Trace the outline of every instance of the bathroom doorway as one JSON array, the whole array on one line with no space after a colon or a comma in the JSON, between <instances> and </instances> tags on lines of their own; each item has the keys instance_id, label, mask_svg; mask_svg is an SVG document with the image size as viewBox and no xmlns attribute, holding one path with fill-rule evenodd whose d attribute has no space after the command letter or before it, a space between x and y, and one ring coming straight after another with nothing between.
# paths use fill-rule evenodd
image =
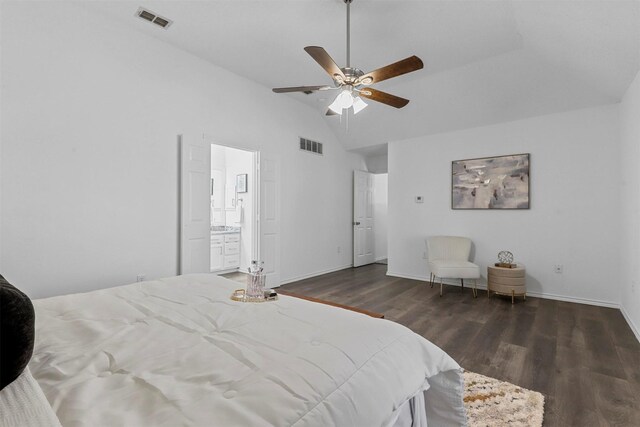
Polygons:
<instances>
[{"instance_id":1,"label":"bathroom doorway","mask_svg":"<svg viewBox=\"0 0 640 427\"><path fill-rule=\"evenodd\" d=\"M211 234L210 271L217 273L227 273L237 271L245 271L253 259L257 259L258 237L258 176L257 171L258 153L216 144L211 144L211 166L210 211Z\"/></svg>"}]
</instances>

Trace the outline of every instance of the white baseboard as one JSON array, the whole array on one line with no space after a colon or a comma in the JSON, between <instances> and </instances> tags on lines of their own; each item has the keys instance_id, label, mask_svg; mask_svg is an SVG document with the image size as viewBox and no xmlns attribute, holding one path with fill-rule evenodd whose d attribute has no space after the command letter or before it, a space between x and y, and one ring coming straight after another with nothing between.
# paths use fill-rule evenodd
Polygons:
<instances>
[{"instance_id":1,"label":"white baseboard","mask_svg":"<svg viewBox=\"0 0 640 427\"><path fill-rule=\"evenodd\" d=\"M381 256L383 257L379 257L375 258L375 262L376 262L389 258L386 256Z\"/></svg>"},{"instance_id":2,"label":"white baseboard","mask_svg":"<svg viewBox=\"0 0 640 427\"><path fill-rule=\"evenodd\" d=\"M638 340L640 343L640 328L639 328L635 325L630 317L627 313L624 306L622 305L621 304L620 309L620 310L623 316Z\"/></svg>"},{"instance_id":3,"label":"white baseboard","mask_svg":"<svg viewBox=\"0 0 640 427\"><path fill-rule=\"evenodd\" d=\"M281 281L280 285L284 285L290 283L318 276L334 272L350 268L354 265L349 264L345 265L339 267L307 274L300 276L283 280Z\"/></svg>"},{"instance_id":4,"label":"white baseboard","mask_svg":"<svg viewBox=\"0 0 640 427\"><path fill-rule=\"evenodd\" d=\"M589 299L585 298L573 297L566 296L553 294L533 292L527 291L527 296L537 297L541 298L582 304L605 307L610 308L620 309L620 304L615 302L606 301Z\"/></svg>"},{"instance_id":5,"label":"white baseboard","mask_svg":"<svg viewBox=\"0 0 640 427\"><path fill-rule=\"evenodd\" d=\"M597 300L584 298L565 296L547 293L543 293L527 291L527 296L537 297L541 298L576 303L620 309L620 304L615 302ZM390 276L404 278L428 282L429 278L425 276L419 276L409 275L388 271L386 275ZM443 283L448 285L457 286L461 286L460 282L445 279ZM478 289L486 290L486 284L479 281L477 285ZM472 287L472 282L470 284Z\"/></svg>"}]
</instances>

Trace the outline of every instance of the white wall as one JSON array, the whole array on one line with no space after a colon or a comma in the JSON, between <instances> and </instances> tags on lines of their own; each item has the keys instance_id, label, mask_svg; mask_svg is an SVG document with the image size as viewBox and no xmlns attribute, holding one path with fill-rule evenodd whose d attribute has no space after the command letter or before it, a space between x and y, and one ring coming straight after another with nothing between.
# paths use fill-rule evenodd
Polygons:
<instances>
[{"instance_id":1,"label":"white wall","mask_svg":"<svg viewBox=\"0 0 640 427\"><path fill-rule=\"evenodd\" d=\"M388 222L387 218L388 214L388 174L378 174L374 175L374 229L375 251L375 260L387 259L387 244Z\"/></svg>"},{"instance_id":2,"label":"white wall","mask_svg":"<svg viewBox=\"0 0 640 427\"><path fill-rule=\"evenodd\" d=\"M1 222L2 274L34 298L94 289L133 282L140 272L151 278L175 275L177 270L178 155L176 134L209 134L224 144L279 154L282 167L282 276L283 280L351 265L350 250L337 251L336 246L351 247L352 168L363 168L362 158L346 153L324 123L320 112L157 40L106 20L98 20L78 2L1 2L2 84ZM298 135L325 143L325 156L309 156L298 152Z\"/></svg>"},{"instance_id":3,"label":"white wall","mask_svg":"<svg viewBox=\"0 0 640 427\"><path fill-rule=\"evenodd\" d=\"M640 202L640 170L639 166L640 160L640 72L628 90L620 106L621 126L621 157L622 183L621 190L622 212L622 242L621 261L622 265L621 278L621 309L639 340L640 340Z\"/></svg>"},{"instance_id":4,"label":"white wall","mask_svg":"<svg viewBox=\"0 0 640 427\"><path fill-rule=\"evenodd\" d=\"M500 250L512 250L517 262L527 265L527 292L572 299L618 305L620 273L619 246L621 229L619 223L619 142L618 105L581 110L398 142L389 144L389 274L426 279L429 275L423 254L426 250L424 239L430 235L459 235L471 237L475 244L475 262L479 264L485 278L487 265L494 263ZM450 210L452 160L531 152L531 209L511 211ZM564 264L564 274L555 274L552 268L554 264ZM425 196L424 204L416 204L413 198L418 195Z\"/></svg>"}]
</instances>

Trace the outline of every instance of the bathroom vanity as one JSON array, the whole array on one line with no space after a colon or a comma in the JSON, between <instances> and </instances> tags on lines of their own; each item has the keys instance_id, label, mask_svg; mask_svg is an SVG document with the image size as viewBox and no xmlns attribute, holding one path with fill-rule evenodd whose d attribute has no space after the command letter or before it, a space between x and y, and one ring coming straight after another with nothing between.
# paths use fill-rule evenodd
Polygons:
<instances>
[{"instance_id":1,"label":"bathroom vanity","mask_svg":"<svg viewBox=\"0 0 640 427\"><path fill-rule=\"evenodd\" d=\"M211 256L210 264L212 272L216 271L233 270L240 267L240 227L220 226L211 226Z\"/></svg>"}]
</instances>

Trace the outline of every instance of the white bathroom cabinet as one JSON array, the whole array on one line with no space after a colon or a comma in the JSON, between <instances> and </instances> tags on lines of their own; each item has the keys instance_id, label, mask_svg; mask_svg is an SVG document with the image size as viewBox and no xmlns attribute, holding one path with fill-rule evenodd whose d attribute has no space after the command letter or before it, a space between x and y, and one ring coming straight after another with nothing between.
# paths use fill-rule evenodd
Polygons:
<instances>
[{"instance_id":1,"label":"white bathroom cabinet","mask_svg":"<svg viewBox=\"0 0 640 427\"><path fill-rule=\"evenodd\" d=\"M210 262L211 266L211 271L230 270L240 268L240 232L235 232L233 233L226 233L222 234L218 233L211 235L211 258Z\"/></svg>"}]
</instances>

